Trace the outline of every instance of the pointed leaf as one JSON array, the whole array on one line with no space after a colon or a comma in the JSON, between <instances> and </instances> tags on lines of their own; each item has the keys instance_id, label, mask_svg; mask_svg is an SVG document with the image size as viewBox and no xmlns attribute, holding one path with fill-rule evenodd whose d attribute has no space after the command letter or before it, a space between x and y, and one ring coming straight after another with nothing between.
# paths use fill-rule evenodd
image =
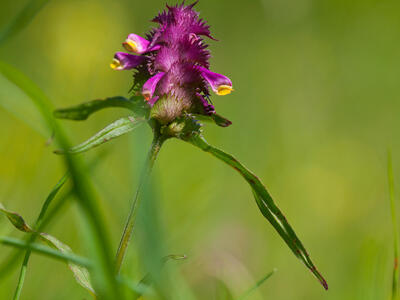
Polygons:
<instances>
[{"instance_id":1,"label":"pointed leaf","mask_svg":"<svg viewBox=\"0 0 400 300\"><path fill-rule=\"evenodd\" d=\"M283 239L295 255L297 257L303 262L318 279L325 289L329 289L325 280L315 267L303 245L286 219L278 207L277 207L269 193L259 178L250 171L235 158L231 155L208 144L204 138L198 134L191 136L188 142L200 148L204 151L209 153L229 165L241 174L244 179L248 182L252 189L255 199L260 210L263 215L271 224Z\"/></svg>"},{"instance_id":2,"label":"pointed leaf","mask_svg":"<svg viewBox=\"0 0 400 300\"><path fill-rule=\"evenodd\" d=\"M137 127L144 122L144 119L136 119L130 115L129 117L125 117L118 120L110 124L103 129L92 137L86 141L68 150L68 153L75 154L85 152L104 143L131 131ZM56 150L55 153L60 154L66 153L64 150Z\"/></svg>"},{"instance_id":3,"label":"pointed leaf","mask_svg":"<svg viewBox=\"0 0 400 300\"><path fill-rule=\"evenodd\" d=\"M145 116L144 112L148 106L145 102L143 98L137 96L130 99L125 98L120 96L102 99L98 99L87 102L68 108L62 109L58 109L54 111L54 116L61 119L80 120L85 120L92 114L96 112L105 108L117 107L126 108L134 112L136 116Z\"/></svg>"},{"instance_id":4,"label":"pointed leaf","mask_svg":"<svg viewBox=\"0 0 400 300\"><path fill-rule=\"evenodd\" d=\"M16 213L5 209L5 208L0 202L0 212L4 213L12 224L19 230L23 232L30 233L34 232L33 231L32 228L28 225L22 217L22 216Z\"/></svg>"},{"instance_id":5,"label":"pointed leaf","mask_svg":"<svg viewBox=\"0 0 400 300\"><path fill-rule=\"evenodd\" d=\"M206 115L194 114L195 118L199 120L199 121L215 123L217 125L221 127L227 127L231 125L232 123L231 121L218 114Z\"/></svg>"},{"instance_id":6,"label":"pointed leaf","mask_svg":"<svg viewBox=\"0 0 400 300\"><path fill-rule=\"evenodd\" d=\"M29 233L33 233L37 234L40 238L52 247L58 250L62 253L67 254L73 254L71 248L58 240L54 237L45 233L39 233L34 231L24 220L19 214L10 211L4 208L4 207L0 202L0 212L3 212L14 226L19 230L23 232ZM78 265L72 263L68 263L69 267L73 273L76 280L80 285L87 289L90 293L95 294L92 286L90 282L89 273L87 269Z\"/></svg>"},{"instance_id":7,"label":"pointed leaf","mask_svg":"<svg viewBox=\"0 0 400 300\"><path fill-rule=\"evenodd\" d=\"M95 292L90 281L90 275L87 269L78 265L70 263L68 263L68 265L71 271L72 271L76 281L83 287L89 291L92 295L95 295ZM40 237L52 247L56 248L58 250L63 253L67 253L68 254L73 253L70 247L67 245L61 242L52 236L45 233L40 233Z\"/></svg>"},{"instance_id":8,"label":"pointed leaf","mask_svg":"<svg viewBox=\"0 0 400 300\"><path fill-rule=\"evenodd\" d=\"M83 213L83 216L87 222L84 222L85 236L85 243L89 247L94 264L92 273L96 288L100 298L110 299L115 298L122 299L121 291L114 275L114 267L108 233L102 214L99 209L98 201L92 188L90 179L87 174L85 165L82 160L67 154L64 161L71 175L75 193L77 197L80 209ZM70 144L69 139L63 129L58 122L54 120L53 109L51 102L39 87L29 78L17 69L1 61L0 62L0 73L30 98L40 113L48 128L54 131L55 141L64 149L70 149Z\"/></svg>"}]
</instances>

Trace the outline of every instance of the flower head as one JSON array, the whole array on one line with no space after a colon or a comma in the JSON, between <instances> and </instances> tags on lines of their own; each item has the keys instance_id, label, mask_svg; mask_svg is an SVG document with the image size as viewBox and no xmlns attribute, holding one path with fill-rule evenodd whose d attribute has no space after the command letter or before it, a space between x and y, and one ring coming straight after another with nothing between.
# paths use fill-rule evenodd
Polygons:
<instances>
[{"instance_id":1,"label":"flower head","mask_svg":"<svg viewBox=\"0 0 400 300\"><path fill-rule=\"evenodd\" d=\"M210 53L202 37L212 38L209 28L205 21L199 18L199 13L192 9L196 3L189 5L182 4L170 7L151 20L159 25L144 38L135 34L129 34L123 45L125 49L136 54L118 52L115 56L111 67L116 70L124 70L136 68L135 78L145 79L140 87L143 96L153 108L152 116L163 123L167 123L179 117L185 112L209 115L215 114L214 106L209 101L209 88L218 95L227 95L233 90L231 80L227 77L209 70L209 63Z\"/></svg>"}]
</instances>

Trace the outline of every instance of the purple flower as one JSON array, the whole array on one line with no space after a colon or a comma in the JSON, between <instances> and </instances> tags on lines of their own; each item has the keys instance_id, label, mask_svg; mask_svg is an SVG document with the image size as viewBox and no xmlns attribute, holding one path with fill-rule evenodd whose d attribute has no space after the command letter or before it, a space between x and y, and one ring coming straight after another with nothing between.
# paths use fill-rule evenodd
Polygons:
<instances>
[{"instance_id":1,"label":"purple flower","mask_svg":"<svg viewBox=\"0 0 400 300\"><path fill-rule=\"evenodd\" d=\"M146 61L146 58L142 56L138 56L122 52L117 52L114 57L113 61L110 65L112 69L117 70L127 70L135 68L142 64Z\"/></svg>"},{"instance_id":2,"label":"purple flower","mask_svg":"<svg viewBox=\"0 0 400 300\"><path fill-rule=\"evenodd\" d=\"M157 50L161 47L158 45L151 47L149 47L150 43L149 41L135 34L129 34L126 40L123 44L124 48L128 51L133 52L138 54L142 54L151 51Z\"/></svg>"},{"instance_id":3,"label":"purple flower","mask_svg":"<svg viewBox=\"0 0 400 300\"><path fill-rule=\"evenodd\" d=\"M192 9L196 3L189 5L182 4L170 7L151 20L158 24L157 28L152 29L145 39L135 34L129 34L123 45L125 49L138 55L119 52L117 53L111 66L113 69L122 70L137 68L135 78L140 77L145 82L141 88L141 93L156 112L152 116L157 118L162 122L169 122L185 113L196 113L208 115L215 114L214 106L209 103L209 88L218 95L226 95L233 91L231 81L228 77L209 71L209 63L210 53L207 49L208 46L204 43L203 36L212 38L209 28L205 21L199 18L199 13ZM159 112L163 109L167 111Z\"/></svg>"}]
</instances>

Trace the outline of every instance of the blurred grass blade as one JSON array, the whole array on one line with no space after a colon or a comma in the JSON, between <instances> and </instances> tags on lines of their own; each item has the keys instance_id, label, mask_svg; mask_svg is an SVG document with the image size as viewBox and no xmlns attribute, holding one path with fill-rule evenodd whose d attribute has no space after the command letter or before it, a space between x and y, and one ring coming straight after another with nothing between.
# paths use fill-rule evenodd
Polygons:
<instances>
[{"instance_id":1,"label":"blurred grass blade","mask_svg":"<svg viewBox=\"0 0 400 300\"><path fill-rule=\"evenodd\" d=\"M135 294L133 298L134 299L138 299L146 293L144 292L148 292L153 283L153 280L150 273L148 273L141 279L134 290ZM171 260L183 260L187 258L187 256L183 254L184 255L169 255L162 258L161 263L161 267L162 266L166 263Z\"/></svg>"},{"instance_id":2,"label":"blurred grass blade","mask_svg":"<svg viewBox=\"0 0 400 300\"><path fill-rule=\"evenodd\" d=\"M162 258L162 260L161 260L163 265L169 261L172 260L183 260L187 258L187 256L183 254L184 255L169 255ZM141 285L150 286L152 283L151 275L149 274L147 274L140 280L139 285Z\"/></svg>"},{"instance_id":3,"label":"blurred grass blade","mask_svg":"<svg viewBox=\"0 0 400 300\"><path fill-rule=\"evenodd\" d=\"M40 254L48 256L68 263L72 263L87 268L91 268L92 264L88 259L71 253L63 253L57 250L51 248L47 246L41 245L36 243L30 244L27 242L15 238L0 236L0 244L11 246L22 249L29 249L34 252Z\"/></svg>"},{"instance_id":4,"label":"blurred grass blade","mask_svg":"<svg viewBox=\"0 0 400 300\"><path fill-rule=\"evenodd\" d=\"M44 230L47 225L54 219L56 219L56 217L67 202L68 199L73 195L74 191L72 187L65 193L59 197L57 201L46 215L42 220L43 221L38 222L41 215L45 213L47 209L46 204L47 200L54 194L67 178L69 174L66 174L56 185L51 192L45 202L43 206L35 227L40 231ZM4 276L12 271L18 260L24 253L22 250L18 252L13 252L10 257L4 260L5 261L0 267L0 282ZM97 166L107 152L103 151L90 162L89 165L90 170Z\"/></svg>"},{"instance_id":5,"label":"blurred grass blade","mask_svg":"<svg viewBox=\"0 0 400 300\"><path fill-rule=\"evenodd\" d=\"M144 123L144 119L136 119L131 116L127 117L121 118L110 124L96 134L86 141L66 151L64 150L55 150L54 152L58 154L63 154L67 152L71 154L76 154L88 151L89 150L113 139L127 133L131 131L143 123Z\"/></svg>"},{"instance_id":6,"label":"blurred grass blade","mask_svg":"<svg viewBox=\"0 0 400 300\"><path fill-rule=\"evenodd\" d=\"M277 269L275 269L269 273L261 279L252 287L248 290L241 296L236 300L243 300L247 298L249 296L264 283L275 273L276 273Z\"/></svg>"},{"instance_id":7,"label":"blurred grass blade","mask_svg":"<svg viewBox=\"0 0 400 300\"><path fill-rule=\"evenodd\" d=\"M42 207L38 217L34 225L34 229L35 233L30 236L29 242L30 244L34 242L37 236L36 232L41 230L41 226L45 215L49 206L59 191L68 179L68 174L65 174L57 183L47 197ZM28 249L25 254L18 281L17 287L14 295L14 299L17 300L19 299L22 292L24 281L26 276L27 268L31 253L32 252Z\"/></svg>"},{"instance_id":8,"label":"blurred grass blade","mask_svg":"<svg viewBox=\"0 0 400 300\"><path fill-rule=\"evenodd\" d=\"M0 45L10 38L17 34L22 30L33 20L36 15L50 0L31 0L14 19L0 32Z\"/></svg>"},{"instance_id":9,"label":"blurred grass blade","mask_svg":"<svg viewBox=\"0 0 400 300\"><path fill-rule=\"evenodd\" d=\"M117 107L126 108L134 111L136 107L135 102L121 96L113 97L102 99L98 99L86 102L69 108L60 109L54 110L54 116L59 119L80 120L85 120L92 114L98 111L106 108Z\"/></svg>"},{"instance_id":10,"label":"blurred grass blade","mask_svg":"<svg viewBox=\"0 0 400 300\"><path fill-rule=\"evenodd\" d=\"M388 173L389 195L391 208L392 226L393 226L392 231L393 237L394 255L394 259L392 279L392 300L398 300L398 292L399 270L398 266L399 262L399 258L398 237L398 225L396 209L394 190L394 180L392 162L391 154L392 153L388 152Z\"/></svg>"},{"instance_id":11,"label":"blurred grass blade","mask_svg":"<svg viewBox=\"0 0 400 300\"><path fill-rule=\"evenodd\" d=\"M0 211L3 212L14 226L21 231L27 233L36 233L44 241L50 246L58 250L62 253L67 254L73 254L71 248L65 244L61 242L54 237L45 233L39 233L34 231L31 226L29 226L19 214L10 211L4 208L4 207L0 202ZM94 290L90 282L88 270L84 268L75 264L69 263L68 265L73 273L75 278L79 284L85 288L94 295ZM28 241L28 245L30 244Z\"/></svg>"},{"instance_id":12,"label":"blurred grass blade","mask_svg":"<svg viewBox=\"0 0 400 300\"><path fill-rule=\"evenodd\" d=\"M271 224L283 239L295 255L297 257L305 264L318 279L325 289L329 289L327 283L320 273L317 270L310 258L306 250L290 225L278 207L277 207L269 193L257 176L256 176L243 165L235 158L231 155L208 144L202 136L198 135L194 135L187 141L214 156L229 165L241 174L251 187L258 206L263 215Z\"/></svg>"},{"instance_id":13,"label":"blurred grass blade","mask_svg":"<svg viewBox=\"0 0 400 300\"><path fill-rule=\"evenodd\" d=\"M215 299L222 300L234 300L234 297L230 289L224 281L220 279L216 278L216 292Z\"/></svg>"},{"instance_id":14,"label":"blurred grass blade","mask_svg":"<svg viewBox=\"0 0 400 300\"><path fill-rule=\"evenodd\" d=\"M105 224L103 215L101 212L97 197L96 197L90 180L87 175L87 171L84 162L77 157L66 153L64 161L70 173L79 207L83 214L82 218L84 227L82 228L85 232L85 242L90 252L90 256L93 261L92 275L93 281L96 291L101 299L124 299L114 274L114 267L111 253L111 249L108 228ZM69 149L71 146L68 138L63 129L53 117L53 108L50 101L40 88L20 71L5 63L0 61L0 73L30 98L40 113L48 128L55 132L55 139L57 144L63 149Z\"/></svg>"}]
</instances>

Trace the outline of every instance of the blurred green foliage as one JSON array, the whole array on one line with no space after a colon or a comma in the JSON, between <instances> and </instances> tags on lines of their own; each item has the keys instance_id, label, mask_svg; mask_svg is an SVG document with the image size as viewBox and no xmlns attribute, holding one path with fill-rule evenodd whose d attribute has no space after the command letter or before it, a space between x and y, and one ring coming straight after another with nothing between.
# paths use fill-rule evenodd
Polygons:
<instances>
[{"instance_id":1,"label":"blurred green foliage","mask_svg":"<svg viewBox=\"0 0 400 300\"><path fill-rule=\"evenodd\" d=\"M212 53L211 68L231 77L236 91L230 96L212 98L217 111L234 122L229 128L206 126L205 136L211 143L232 153L260 176L296 230L330 285L330 290L326 293L297 260L259 213L245 182L228 167L198 150L176 140L166 142L155 167L158 216L162 228L165 254L186 253L188 259L175 265L199 299L215 299L220 280L236 298L276 266L280 270L247 299L254 300L387 299L391 288L392 240L386 169L386 148L392 148L396 181L400 167L400 102L398 90L400 74L400 2L395 0L318 1L314 0L253 0L247 1L201 0L197 8L209 23L218 42L210 41ZM0 47L0 58L23 71L43 89L56 107L72 106L88 100L119 95L126 96L131 85L130 72L114 72L108 66L114 52L122 49L121 43L128 33L144 34L152 25L149 21L164 5L166 1L98 0L52 0L42 9L28 27ZM22 214L31 224L38 214L43 200L64 171L61 159L45 143L48 137L34 108L21 92L0 77L0 102L9 109L0 108L0 200L9 208ZM151 139L150 130L143 126L130 134L81 156L88 162L104 149L109 151L92 176L116 250L126 216ZM56 262L33 254L21 299L82 299L88 296L65 267ZM47 231L69 244L79 255L87 251L82 240L82 221L75 202L70 202ZM84 122L62 122L77 145L117 118L126 115L125 111L116 109L99 112ZM142 249L131 247L123 273L139 281L146 272ZM0 28L6 26L29 1L3 0L0 5ZM0 299L11 299L19 273L17 268L0 282ZM0 235L22 236L0 217ZM6 259L13 249L0 247L0 263ZM146 231L138 225L137 234L142 236Z\"/></svg>"}]
</instances>

